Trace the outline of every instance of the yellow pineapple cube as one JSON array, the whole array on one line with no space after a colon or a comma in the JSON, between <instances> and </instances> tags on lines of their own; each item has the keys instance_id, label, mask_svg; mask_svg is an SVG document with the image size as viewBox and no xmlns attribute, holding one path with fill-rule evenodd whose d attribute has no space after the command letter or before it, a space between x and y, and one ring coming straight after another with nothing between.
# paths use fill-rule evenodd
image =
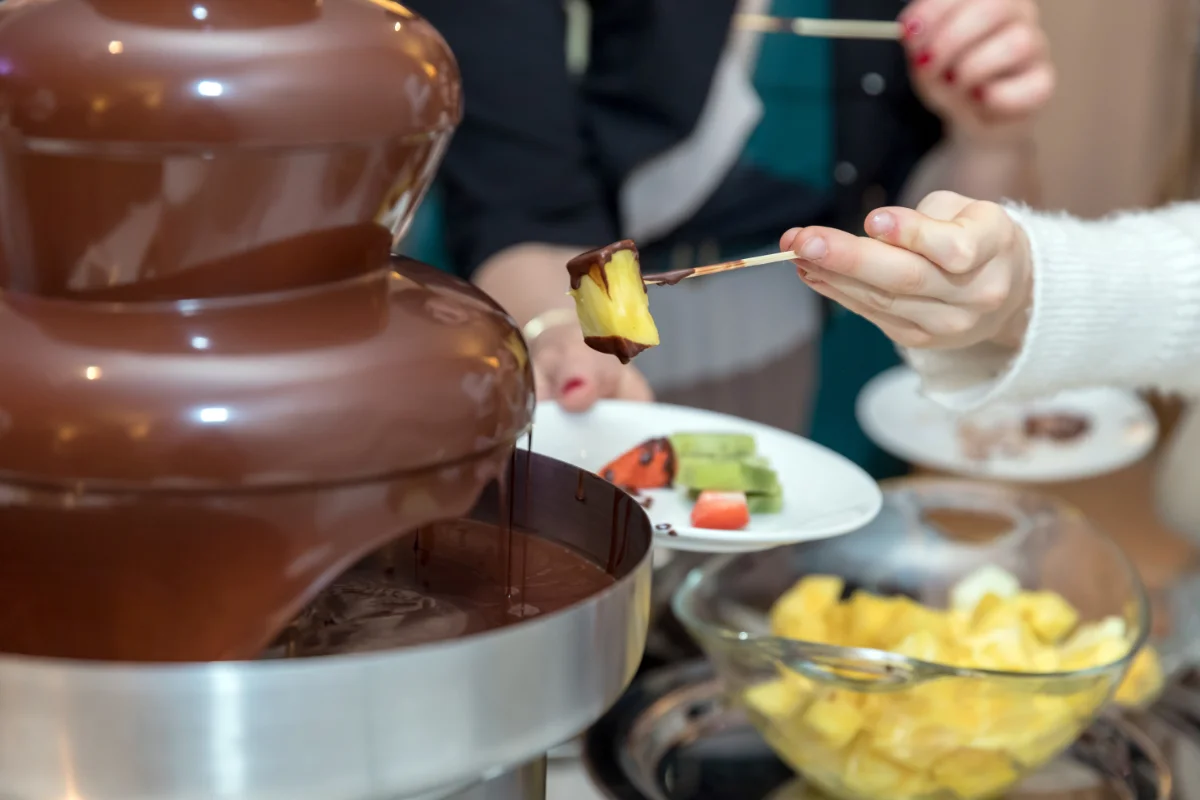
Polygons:
<instances>
[{"instance_id":1,"label":"yellow pineapple cube","mask_svg":"<svg viewBox=\"0 0 1200 800\"><path fill-rule=\"evenodd\" d=\"M963 748L944 757L935 764L932 771L932 780L939 787L948 789L964 800L990 797L999 793L1018 779L1019 773L1006 755L998 752Z\"/></svg>"},{"instance_id":2,"label":"yellow pineapple cube","mask_svg":"<svg viewBox=\"0 0 1200 800\"><path fill-rule=\"evenodd\" d=\"M571 288L569 293L574 300L585 343L592 349L617 356L624 364L641 352L660 343L659 334L650 312L648 294L642 278L637 248L631 240L626 240L578 255L567 263Z\"/></svg>"},{"instance_id":3,"label":"yellow pineapple cube","mask_svg":"<svg viewBox=\"0 0 1200 800\"><path fill-rule=\"evenodd\" d=\"M1056 592L1042 590L1023 592L1014 600L1017 605L1037 636L1045 643L1056 643L1065 638L1078 623L1079 615L1075 608L1064 598Z\"/></svg>"},{"instance_id":4,"label":"yellow pineapple cube","mask_svg":"<svg viewBox=\"0 0 1200 800\"><path fill-rule=\"evenodd\" d=\"M864 721L864 716L854 693L838 690L830 690L814 700L805 713L803 719L805 725L819 736L829 747L838 750L849 744L861 729Z\"/></svg>"},{"instance_id":5,"label":"yellow pineapple cube","mask_svg":"<svg viewBox=\"0 0 1200 800\"><path fill-rule=\"evenodd\" d=\"M1161 662L1155 649L1147 644L1135 657L1127 673L1117 689L1115 700L1118 704L1129 707L1139 707L1147 704L1157 697L1163 686L1164 677Z\"/></svg>"},{"instance_id":6,"label":"yellow pineapple cube","mask_svg":"<svg viewBox=\"0 0 1200 800\"><path fill-rule=\"evenodd\" d=\"M771 630L775 635L804 641L827 642L828 638L825 615L828 610L837 607L844 587L842 579L834 576L814 575L803 578L774 604L770 612Z\"/></svg>"},{"instance_id":7,"label":"yellow pineapple cube","mask_svg":"<svg viewBox=\"0 0 1200 800\"><path fill-rule=\"evenodd\" d=\"M849 646L875 648L887 647L885 632L900 608L893 598L886 598L860 590L853 593L846 606L846 642Z\"/></svg>"},{"instance_id":8,"label":"yellow pineapple cube","mask_svg":"<svg viewBox=\"0 0 1200 800\"><path fill-rule=\"evenodd\" d=\"M897 800L918 795L920 778L918 773L892 761L873 749L866 738L861 738L848 750L842 773L842 782L846 789L859 796L887 798Z\"/></svg>"}]
</instances>

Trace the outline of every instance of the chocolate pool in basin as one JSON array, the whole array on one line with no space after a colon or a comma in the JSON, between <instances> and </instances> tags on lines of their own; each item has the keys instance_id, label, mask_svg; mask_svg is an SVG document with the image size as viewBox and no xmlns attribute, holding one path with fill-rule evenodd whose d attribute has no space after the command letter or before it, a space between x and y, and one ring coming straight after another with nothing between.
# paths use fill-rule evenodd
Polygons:
<instances>
[{"instance_id":1,"label":"chocolate pool in basin","mask_svg":"<svg viewBox=\"0 0 1200 800\"><path fill-rule=\"evenodd\" d=\"M641 656L649 612L649 523L641 507L600 479L515 447L531 425L533 385L526 346L512 320L482 293L423 264L393 256L462 113L458 69L444 41L426 22L390 0L9 0L0 6L0 458L0 739L0 795L10 798L383 800L418 797L533 798L544 795L542 753L596 719L628 683Z\"/></svg>"}]
</instances>

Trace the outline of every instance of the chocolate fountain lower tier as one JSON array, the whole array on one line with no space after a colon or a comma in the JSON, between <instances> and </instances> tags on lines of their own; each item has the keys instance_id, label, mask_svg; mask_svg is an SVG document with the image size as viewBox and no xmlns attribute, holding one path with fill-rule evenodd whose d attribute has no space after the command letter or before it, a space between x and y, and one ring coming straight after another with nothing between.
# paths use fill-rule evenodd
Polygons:
<instances>
[{"instance_id":1,"label":"chocolate fountain lower tier","mask_svg":"<svg viewBox=\"0 0 1200 800\"><path fill-rule=\"evenodd\" d=\"M518 451L507 490L488 489L468 521L441 523L375 553L325 589L260 661L149 665L0 656L0 798L22 800L68 797L95 800L385 800L452 797L473 800L531 800L545 796L542 753L582 731L618 698L639 665L649 620L651 529L646 513L626 495L595 476L554 460Z\"/></svg>"}]
</instances>

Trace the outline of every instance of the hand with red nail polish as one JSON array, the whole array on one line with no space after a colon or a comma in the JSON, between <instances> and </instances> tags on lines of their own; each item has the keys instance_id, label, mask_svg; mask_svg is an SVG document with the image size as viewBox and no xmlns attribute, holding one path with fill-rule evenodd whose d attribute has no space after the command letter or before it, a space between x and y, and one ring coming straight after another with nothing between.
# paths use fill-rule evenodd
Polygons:
<instances>
[{"instance_id":1,"label":"hand with red nail polish","mask_svg":"<svg viewBox=\"0 0 1200 800\"><path fill-rule=\"evenodd\" d=\"M1032 298L1032 258L1027 237L1003 208L993 203L974 201L950 192L934 192L913 209L882 208L869 215L864 226L869 236L859 237L835 229L814 227L789 230L780 240L781 251L795 251L802 257L795 262L806 283L819 293L873 322L899 345L923 348L962 348L988 340L1011 346L1020 343Z\"/></svg>"},{"instance_id":2,"label":"hand with red nail polish","mask_svg":"<svg viewBox=\"0 0 1200 800\"><path fill-rule=\"evenodd\" d=\"M1054 92L1055 76L1046 36L1039 23L1037 0L912 0L901 16L914 87L924 102L948 124L958 140L980 140L990 144L1027 138L1034 115L1043 108Z\"/></svg>"},{"instance_id":3,"label":"hand with red nail polish","mask_svg":"<svg viewBox=\"0 0 1200 800\"><path fill-rule=\"evenodd\" d=\"M653 394L641 373L633 365L623 365L614 357L599 353L587 347L577 326L573 325L562 325L544 330L530 345L538 399L556 401L567 411L582 412L592 407L597 400L607 398L646 401L653 400Z\"/></svg>"}]
</instances>

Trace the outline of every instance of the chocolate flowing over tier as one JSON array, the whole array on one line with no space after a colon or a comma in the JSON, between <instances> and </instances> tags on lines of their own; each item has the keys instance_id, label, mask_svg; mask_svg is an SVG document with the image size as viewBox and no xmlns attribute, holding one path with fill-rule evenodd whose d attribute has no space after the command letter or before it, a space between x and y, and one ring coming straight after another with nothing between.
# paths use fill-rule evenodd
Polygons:
<instances>
[{"instance_id":1,"label":"chocolate flowing over tier","mask_svg":"<svg viewBox=\"0 0 1200 800\"><path fill-rule=\"evenodd\" d=\"M523 344L509 318L472 289L423 265L401 260L390 270L312 291L179 310L178 304L126 307L6 296L0 306L0 341L19 341L22 347L0 349L0 401L4 426L0 443L0 594L13 600L11 613L0 615L0 651L121 660L201 660L254 657L324 583L368 552L407 530L469 511L483 487L505 473L513 441L531 419L533 381Z\"/></svg>"},{"instance_id":2,"label":"chocolate flowing over tier","mask_svg":"<svg viewBox=\"0 0 1200 800\"><path fill-rule=\"evenodd\" d=\"M513 321L477 289L415 262L389 257L430 182L461 111L459 71L444 41L428 24L391 0L11 0L0 5L0 364L0 587L8 612L0 615L0 652L96 659L170 661L254 658L324 586L372 550L419 526L468 513L484 487L505 474L516 438L532 420L533 384L526 348Z\"/></svg>"}]
</instances>

